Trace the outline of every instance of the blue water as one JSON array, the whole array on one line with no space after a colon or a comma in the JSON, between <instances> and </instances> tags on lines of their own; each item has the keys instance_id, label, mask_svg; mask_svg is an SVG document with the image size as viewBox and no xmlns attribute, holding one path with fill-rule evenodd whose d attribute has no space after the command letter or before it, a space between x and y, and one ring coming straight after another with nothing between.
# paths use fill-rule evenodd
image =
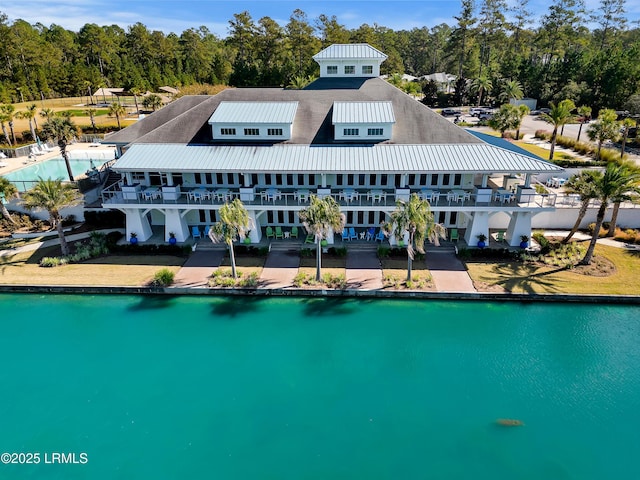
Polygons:
<instances>
[{"instance_id":1,"label":"blue water","mask_svg":"<svg viewBox=\"0 0 640 480\"><path fill-rule=\"evenodd\" d=\"M0 451L87 453L88 463L81 465L0 465L0 478L180 479L187 478L246 479L354 478L519 479L628 479L640 477L640 307L625 306L368 300L102 296L0 295L1 320L0 351ZM495 425L496 418L517 418L526 425L512 428Z\"/></svg>"},{"instance_id":2,"label":"blue water","mask_svg":"<svg viewBox=\"0 0 640 480\"><path fill-rule=\"evenodd\" d=\"M39 177L45 179L49 178L54 179L60 178L64 180L68 180L68 176L65 163L62 158L53 158L48 160L38 161L23 168L6 174L5 177L12 182L16 183L23 182L37 181ZM98 168L108 160L102 159L94 160L86 159L69 159L74 177L83 174L94 166Z\"/></svg>"}]
</instances>

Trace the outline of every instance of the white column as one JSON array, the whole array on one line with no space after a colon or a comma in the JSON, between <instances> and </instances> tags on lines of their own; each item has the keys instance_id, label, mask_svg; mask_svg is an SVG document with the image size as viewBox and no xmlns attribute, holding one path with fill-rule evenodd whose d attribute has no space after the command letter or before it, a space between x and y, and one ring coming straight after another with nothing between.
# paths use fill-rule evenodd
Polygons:
<instances>
[{"instance_id":1,"label":"white column","mask_svg":"<svg viewBox=\"0 0 640 480\"><path fill-rule=\"evenodd\" d=\"M251 239L251 243L259 243L261 239L262 235L261 226L259 222L256 217L255 211L248 211L249 216L250 220L250 225L252 225L249 237Z\"/></svg>"},{"instance_id":2,"label":"white column","mask_svg":"<svg viewBox=\"0 0 640 480\"><path fill-rule=\"evenodd\" d=\"M520 238L523 234L531 238L531 220L532 216L531 212L514 212L511 217L506 233L506 239L510 246L519 246L521 241Z\"/></svg>"},{"instance_id":3,"label":"white column","mask_svg":"<svg viewBox=\"0 0 640 480\"><path fill-rule=\"evenodd\" d=\"M165 241L169 241L169 233L174 233L175 237L178 242L184 242L190 235L190 231L185 219L181 214L183 210L173 209L167 209L165 212Z\"/></svg>"},{"instance_id":4,"label":"white column","mask_svg":"<svg viewBox=\"0 0 640 480\"><path fill-rule=\"evenodd\" d=\"M123 209L126 216L126 234L128 239L131 233L135 233L139 241L145 241L152 236L152 230L148 220L142 209Z\"/></svg>"},{"instance_id":5,"label":"white column","mask_svg":"<svg viewBox=\"0 0 640 480\"><path fill-rule=\"evenodd\" d=\"M471 220L468 224L465 234L465 241L470 246L476 246L478 242L477 235L482 234L489 238L489 214L485 211L478 211L472 213Z\"/></svg>"}]
</instances>

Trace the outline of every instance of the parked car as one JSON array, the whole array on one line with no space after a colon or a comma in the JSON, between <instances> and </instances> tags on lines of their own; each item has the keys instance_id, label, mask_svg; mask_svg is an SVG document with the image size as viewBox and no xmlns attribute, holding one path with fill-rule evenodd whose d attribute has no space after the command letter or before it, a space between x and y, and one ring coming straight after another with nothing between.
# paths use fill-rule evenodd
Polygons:
<instances>
[{"instance_id":1,"label":"parked car","mask_svg":"<svg viewBox=\"0 0 640 480\"><path fill-rule=\"evenodd\" d=\"M492 111L491 107L487 106L482 106L478 107L474 107L470 108L469 113L470 115L474 116L478 116L483 113L491 113Z\"/></svg>"},{"instance_id":2,"label":"parked car","mask_svg":"<svg viewBox=\"0 0 640 480\"><path fill-rule=\"evenodd\" d=\"M485 121L489 120L493 118L493 112L484 112L478 115L478 119L481 121Z\"/></svg>"},{"instance_id":3,"label":"parked car","mask_svg":"<svg viewBox=\"0 0 640 480\"><path fill-rule=\"evenodd\" d=\"M448 108L444 108L441 112L442 115L445 116L456 116L461 115L462 111L458 109Z\"/></svg>"}]
</instances>

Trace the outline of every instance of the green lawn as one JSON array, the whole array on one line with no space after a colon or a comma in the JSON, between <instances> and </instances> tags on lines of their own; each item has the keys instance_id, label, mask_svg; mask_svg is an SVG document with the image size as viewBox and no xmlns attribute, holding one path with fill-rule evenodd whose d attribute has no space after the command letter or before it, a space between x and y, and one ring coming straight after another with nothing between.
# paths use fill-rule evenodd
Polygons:
<instances>
[{"instance_id":1,"label":"green lawn","mask_svg":"<svg viewBox=\"0 0 640 480\"><path fill-rule=\"evenodd\" d=\"M636 295L640 292L640 252L627 250L603 245L596 245L596 256L603 256L615 265L615 273L603 277L590 274L582 274L570 269L560 269L556 267L529 265L518 263L505 263L467 262L468 271L477 289L481 291L499 291L504 290L515 293L544 293L548 294L559 293Z\"/></svg>"}]
</instances>

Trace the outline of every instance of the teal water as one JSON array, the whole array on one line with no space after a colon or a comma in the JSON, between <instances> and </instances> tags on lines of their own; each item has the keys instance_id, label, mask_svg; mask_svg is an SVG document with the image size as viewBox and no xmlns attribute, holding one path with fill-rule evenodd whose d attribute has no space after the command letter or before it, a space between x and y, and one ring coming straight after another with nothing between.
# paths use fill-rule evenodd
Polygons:
<instances>
[{"instance_id":1,"label":"teal water","mask_svg":"<svg viewBox=\"0 0 640 480\"><path fill-rule=\"evenodd\" d=\"M37 181L39 177L46 179L49 178L55 179L59 178L66 179L68 178L65 162L62 158L53 158L43 161L39 161L21 169L6 174L5 177L12 182L33 181ZM72 159L69 160L74 176L83 174L94 166L98 168L107 160L103 159L96 160L84 159Z\"/></svg>"},{"instance_id":2,"label":"teal water","mask_svg":"<svg viewBox=\"0 0 640 480\"><path fill-rule=\"evenodd\" d=\"M1 320L0 347L0 452L87 453L88 463L81 465L0 465L2 479L329 479L597 479L640 478L640 307L459 302L177 297L0 295ZM526 426L514 428L496 426L496 418L520 418Z\"/></svg>"}]
</instances>

